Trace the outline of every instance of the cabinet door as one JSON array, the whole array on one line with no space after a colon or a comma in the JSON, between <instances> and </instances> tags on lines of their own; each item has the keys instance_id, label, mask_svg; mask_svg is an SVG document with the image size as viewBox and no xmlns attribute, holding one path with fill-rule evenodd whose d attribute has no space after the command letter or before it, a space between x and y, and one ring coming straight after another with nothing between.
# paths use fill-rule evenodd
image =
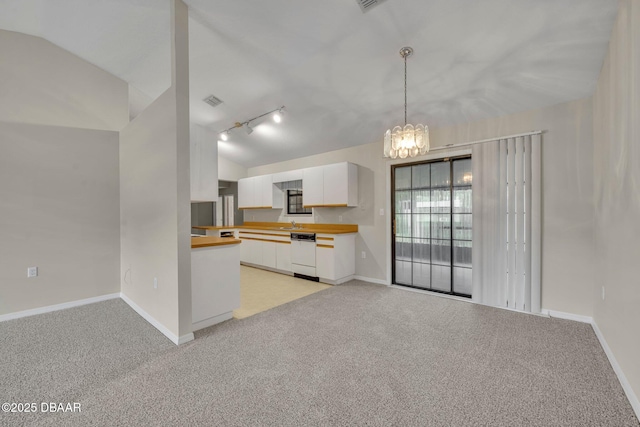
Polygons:
<instances>
[{"instance_id":1,"label":"cabinet door","mask_svg":"<svg viewBox=\"0 0 640 427\"><path fill-rule=\"evenodd\" d=\"M334 252L334 248L318 246L316 248L316 270L318 277L331 280L335 280L335 267Z\"/></svg>"},{"instance_id":2,"label":"cabinet door","mask_svg":"<svg viewBox=\"0 0 640 427\"><path fill-rule=\"evenodd\" d=\"M254 240L243 239L241 245L241 261L257 265L262 265L262 246L260 241Z\"/></svg>"},{"instance_id":3,"label":"cabinet door","mask_svg":"<svg viewBox=\"0 0 640 427\"><path fill-rule=\"evenodd\" d=\"M258 243L262 244L261 245L261 252L262 256L261 265L272 268L276 268L276 247L277 243L273 242L263 241Z\"/></svg>"},{"instance_id":4,"label":"cabinet door","mask_svg":"<svg viewBox=\"0 0 640 427\"><path fill-rule=\"evenodd\" d=\"M254 207L254 197L255 191L253 178L246 178L238 180L238 207L241 208Z\"/></svg>"},{"instance_id":5,"label":"cabinet door","mask_svg":"<svg viewBox=\"0 0 640 427\"><path fill-rule=\"evenodd\" d=\"M323 193L324 205L341 205L346 206L348 201L348 192L349 188L348 183L348 163L338 163L324 166L323 177Z\"/></svg>"},{"instance_id":6,"label":"cabinet door","mask_svg":"<svg viewBox=\"0 0 640 427\"><path fill-rule=\"evenodd\" d=\"M251 246L251 253L252 263L258 265L263 265L263 257L262 244L263 242L257 240L253 240Z\"/></svg>"},{"instance_id":7,"label":"cabinet door","mask_svg":"<svg viewBox=\"0 0 640 427\"><path fill-rule=\"evenodd\" d=\"M287 243L276 243L276 268L285 271L290 272L292 271L291 262L291 244Z\"/></svg>"},{"instance_id":8,"label":"cabinet door","mask_svg":"<svg viewBox=\"0 0 640 427\"><path fill-rule=\"evenodd\" d=\"M324 195L323 166L318 167L308 168L303 170L303 206L319 206L324 204Z\"/></svg>"},{"instance_id":9,"label":"cabinet door","mask_svg":"<svg viewBox=\"0 0 640 427\"><path fill-rule=\"evenodd\" d=\"M241 244L240 245L240 260L241 262L250 263L251 261L251 257L249 240L242 240Z\"/></svg>"},{"instance_id":10,"label":"cabinet door","mask_svg":"<svg viewBox=\"0 0 640 427\"><path fill-rule=\"evenodd\" d=\"M257 206L268 208L273 208L273 190L272 175L256 176L255 179L255 191Z\"/></svg>"}]
</instances>

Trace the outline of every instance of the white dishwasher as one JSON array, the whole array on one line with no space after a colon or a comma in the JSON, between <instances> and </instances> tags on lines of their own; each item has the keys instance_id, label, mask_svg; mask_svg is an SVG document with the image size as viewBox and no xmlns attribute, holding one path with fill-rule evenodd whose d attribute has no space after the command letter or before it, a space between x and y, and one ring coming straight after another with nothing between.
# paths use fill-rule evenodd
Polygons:
<instances>
[{"instance_id":1,"label":"white dishwasher","mask_svg":"<svg viewBox=\"0 0 640 427\"><path fill-rule=\"evenodd\" d=\"M320 281L316 274L316 237L315 233L299 233L291 233L291 256L293 276L309 280Z\"/></svg>"}]
</instances>

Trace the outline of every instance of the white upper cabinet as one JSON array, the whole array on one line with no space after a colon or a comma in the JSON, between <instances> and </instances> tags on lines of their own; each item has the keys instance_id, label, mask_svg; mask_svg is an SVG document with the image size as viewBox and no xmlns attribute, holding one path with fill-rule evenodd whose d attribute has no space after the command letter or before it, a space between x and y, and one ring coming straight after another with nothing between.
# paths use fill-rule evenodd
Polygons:
<instances>
[{"instance_id":1,"label":"white upper cabinet","mask_svg":"<svg viewBox=\"0 0 640 427\"><path fill-rule=\"evenodd\" d=\"M303 207L320 206L324 204L324 183L323 178L324 174L323 171L324 166L308 168L303 170Z\"/></svg>"},{"instance_id":2,"label":"white upper cabinet","mask_svg":"<svg viewBox=\"0 0 640 427\"><path fill-rule=\"evenodd\" d=\"M357 206L358 200L358 188L357 165L345 162L304 169L303 180L303 203L305 207L350 207Z\"/></svg>"},{"instance_id":3,"label":"white upper cabinet","mask_svg":"<svg viewBox=\"0 0 640 427\"><path fill-rule=\"evenodd\" d=\"M323 182L324 186L323 190L324 202L324 206L357 206L358 194L357 165L346 162L328 165L323 167Z\"/></svg>"},{"instance_id":4,"label":"white upper cabinet","mask_svg":"<svg viewBox=\"0 0 640 427\"><path fill-rule=\"evenodd\" d=\"M240 179L238 182L238 206L242 209L261 209L282 208L283 202L282 192L273 184L272 175L264 175Z\"/></svg>"},{"instance_id":5,"label":"white upper cabinet","mask_svg":"<svg viewBox=\"0 0 640 427\"><path fill-rule=\"evenodd\" d=\"M273 207L273 190L272 175L264 175L255 177L255 186L256 198L260 198L259 203L257 199L256 201L260 207L271 208Z\"/></svg>"},{"instance_id":6,"label":"white upper cabinet","mask_svg":"<svg viewBox=\"0 0 640 427\"><path fill-rule=\"evenodd\" d=\"M278 183L292 181L303 180L303 169L298 169L294 170L276 173L272 175L272 183Z\"/></svg>"},{"instance_id":7,"label":"white upper cabinet","mask_svg":"<svg viewBox=\"0 0 640 427\"><path fill-rule=\"evenodd\" d=\"M211 131L199 125L190 125L190 175L191 201L198 202L218 201L218 158L217 135Z\"/></svg>"},{"instance_id":8,"label":"white upper cabinet","mask_svg":"<svg viewBox=\"0 0 640 427\"><path fill-rule=\"evenodd\" d=\"M238 179L238 208L245 208L254 207L254 193L254 183L253 178Z\"/></svg>"},{"instance_id":9,"label":"white upper cabinet","mask_svg":"<svg viewBox=\"0 0 640 427\"><path fill-rule=\"evenodd\" d=\"M303 206L308 207L355 207L358 203L358 166L348 162L327 165L283 172L272 175L265 175L246 178L238 180L238 206L242 209L284 209L284 193L276 184L282 182L302 180L303 190Z\"/></svg>"}]
</instances>

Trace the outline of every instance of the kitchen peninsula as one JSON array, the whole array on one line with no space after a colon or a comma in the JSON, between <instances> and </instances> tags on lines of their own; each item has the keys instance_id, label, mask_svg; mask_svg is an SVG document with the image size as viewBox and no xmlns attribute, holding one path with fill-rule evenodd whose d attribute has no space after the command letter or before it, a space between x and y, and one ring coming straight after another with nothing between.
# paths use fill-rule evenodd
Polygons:
<instances>
[{"instance_id":1,"label":"kitchen peninsula","mask_svg":"<svg viewBox=\"0 0 640 427\"><path fill-rule=\"evenodd\" d=\"M211 236L191 237L191 248L192 318L193 332L232 318L234 309L240 307L240 240L232 237L226 238Z\"/></svg>"}]
</instances>

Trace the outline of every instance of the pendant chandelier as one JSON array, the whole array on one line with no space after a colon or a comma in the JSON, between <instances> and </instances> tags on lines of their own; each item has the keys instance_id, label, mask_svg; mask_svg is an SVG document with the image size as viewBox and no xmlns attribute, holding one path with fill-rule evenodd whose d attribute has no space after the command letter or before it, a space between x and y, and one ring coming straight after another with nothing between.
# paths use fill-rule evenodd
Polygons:
<instances>
[{"instance_id":1,"label":"pendant chandelier","mask_svg":"<svg viewBox=\"0 0 640 427\"><path fill-rule=\"evenodd\" d=\"M413 49L410 47L404 47L400 50L400 54L404 60L404 127L397 126L392 129L388 129L384 135L384 156L394 159L398 157L403 159L409 156L414 157L420 154L426 154L429 150L429 138L428 127L421 124L414 126L407 123L407 58L413 54Z\"/></svg>"}]
</instances>

